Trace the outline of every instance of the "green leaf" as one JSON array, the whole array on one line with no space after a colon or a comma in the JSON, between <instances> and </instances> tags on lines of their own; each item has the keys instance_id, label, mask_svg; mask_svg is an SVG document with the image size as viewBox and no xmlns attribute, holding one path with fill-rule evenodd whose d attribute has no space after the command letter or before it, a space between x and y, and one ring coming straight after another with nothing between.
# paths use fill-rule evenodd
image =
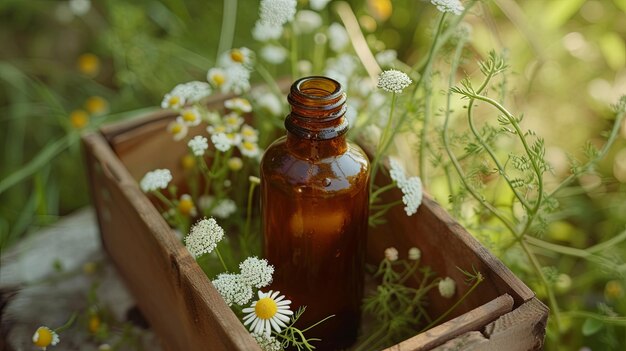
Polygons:
<instances>
[{"instance_id":1,"label":"green leaf","mask_svg":"<svg viewBox=\"0 0 626 351\"><path fill-rule=\"evenodd\" d=\"M594 334L598 332L604 325L602 322L596 319L592 318L587 318L583 324L582 329L582 334L585 336L589 336Z\"/></svg>"}]
</instances>

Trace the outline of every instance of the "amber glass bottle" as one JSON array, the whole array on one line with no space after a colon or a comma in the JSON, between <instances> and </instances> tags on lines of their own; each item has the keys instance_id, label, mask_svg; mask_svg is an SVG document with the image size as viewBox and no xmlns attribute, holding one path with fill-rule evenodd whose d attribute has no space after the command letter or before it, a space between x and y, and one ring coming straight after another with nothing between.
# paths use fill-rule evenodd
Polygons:
<instances>
[{"instance_id":1,"label":"amber glass bottle","mask_svg":"<svg viewBox=\"0 0 626 351\"><path fill-rule=\"evenodd\" d=\"M288 99L292 109L285 121L287 135L274 142L266 151L261 162L261 198L266 259L275 266L273 288L285 293L293 302L292 306L308 306L298 325L306 327L330 315L334 317L311 330L308 335L321 338L321 342L315 344L318 350L344 349L356 340L363 286L364 259L368 221L368 199L369 161L361 148L346 141L348 123L344 116L346 109L346 96L340 84L329 78L316 76L299 79L292 85Z\"/></svg>"}]
</instances>

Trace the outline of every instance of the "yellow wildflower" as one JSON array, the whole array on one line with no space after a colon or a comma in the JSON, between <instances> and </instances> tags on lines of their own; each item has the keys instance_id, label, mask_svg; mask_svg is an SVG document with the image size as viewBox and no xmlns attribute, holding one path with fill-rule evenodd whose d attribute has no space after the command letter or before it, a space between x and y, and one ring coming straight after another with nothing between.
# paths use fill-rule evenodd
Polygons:
<instances>
[{"instance_id":1,"label":"yellow wildflower","mask_svg":"<svg viewBox=\"0 0 626 351\"><path fill-rule=\"evenodd\" d=\"M91 96L86 100L85 104L85 108L90 114L97 115L103 114L107 112L108 110L108 102L103 98L99 96Z\"/></svg>"},{"instance_id":2,"label":"yellow wildflower","mask_svg":"<svg viewBox=\"0 0 626 351\"><path fill-rule=\"evenodd\" d=\"M100 69L100 59L95 55L91 53L84 53L78 57L77 66L80 72L86 75L93 77L99 73Z\"/></svg>"},{"instance_id":3,"label":"yellow wildflower","mask_svg":"<svg viewBox=\"0 0 626 351\"><path fill-rule=\"evenodd\" d=\"M85 127L89 122L89 115L83 110L74 110L70 115L70 121L72 126L76 129L81 129Z\"/></svg>"}]
</instances>

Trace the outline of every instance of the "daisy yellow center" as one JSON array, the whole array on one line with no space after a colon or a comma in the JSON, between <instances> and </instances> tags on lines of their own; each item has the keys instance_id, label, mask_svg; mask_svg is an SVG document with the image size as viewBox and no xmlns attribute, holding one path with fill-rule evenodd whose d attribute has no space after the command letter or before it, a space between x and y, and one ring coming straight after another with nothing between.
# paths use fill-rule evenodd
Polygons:
<instances>
[{"instance_id":1,"label":"daisy yellow center","mask_svg":"<svg viewBox=\"0 0 626 351\"><path fill-rule=\"evenodd\" d=\"M77 111L72 112L70 116L70 120L72 125L75 129L80 129L84 127L88 124L89 118L88 114L84 111L80 110L75 110Z\"/></svg>"},{"instance_id":2,"label":"daisy yellow center","mask_svg":"<svg viewBox=\"0 0 626 351\"><path fill-rule=\"evenodd\" d=\"M244 141L243 146L246 150L250 150L251 151L255 149L255 145L253 143L249 142L245 142Z\"/></svg>"},{"instance_id":3,"label":"daisy yellow center","mask_svg":"<svg viewBox=\"0 0 626 351\"><path fill-rule=\"evenodd\" d=\"M215 74L212 79L215 84L215 85L220 86L225 83L225 77L221 74Z\"/></svg>"},{"instance_id":4,"label":"daisy yellow center","mask_svg":"<svg viewBox=\"0 0 626 351\"><path fill-rule=\"evenodd\" d=\"M242 130L242 134L245 136L250 137L255 135L254 131L250 129L244 129L246 130Z\"/></svg>"},{"instance_id":5,"label":"daisy yellow center","mask_svg":"<svg viewBox=\"0 0 626 351\"><path fill-rule=\"evenodd\" d=\"M95 55L90 53L86 53L79 56L77 64L79 69L83 74L90 75L95 75L98 71L100 67L100 59Z\"/></svg>"},{"instance_id":6,"label":"daisy yellow center","mask_svg":"<svg viewBox=\"0 0 626 351\"><path fill-rule=\"evenodd\" d=\"M275 301L269 297L265 297L258 300L255 306L255 313L258 318L265 320L269 319L275 316L277 312L278 307Z\"/></svg>"},{"instance_id":7,"label":"daisy yellow center","mask_svg":"<svg viewBox=\"0 0 626 351\"><path fill-rule=\"evenodd\" d=\"M243 53L239 50L235 49L233 49L230 54L231 59L236 62L241 63L243 63L245 59L245 57Z\"/></svg>"},{"instance_id":8,"label":"daisy yellow center","mask_svg":"<svg viewBox=\"0 0 626 351\"><path fill-rule=\"evenodd\" d=\"M182 125L177 123L172 126L171 129L172 134L177 134L181 132L182 130Z\"/></svg>"},{"instance_id":9,"label":"daisy yellow center","mask_svg":"<svg viewBox=\"0 0 626 351\"><path fill-rule=\"evenodd\" d=\"M85 108L91 113L97 114L102 112L106 110L107 106L107 101L102 98L97 96L93 96L89 98L88 98L85 104Z\"/></svg>"},{"instance_id":10,"label":"daisy yellow center","mask_svg":"<svg viewBox=\"0 0 626 351\"><path fill-rule=\"evenodd\" d=\"M183 199L179 202L179 206L178 207L180 212L185 215L189 215L191 213L194 206L193 202L191 200L187 199Z\"/></svg>"},{"instance_id":11,"label":"daisy yellow center","mask_svg":"<svg viewBox=\"0 0 626 351\"><path fill-rule=\"evenodd\" d=\"M181 161L183 168L187 170L192 169L195 165L195 157L192 155L188 154L184 156Z\"/></svg>"},{"instance_id":12,"label":"daisy yellow center","mask_svg":"<svg viewBox=\"0 0 626 351\"><path fill-rule=\"evenodd\" d=\"M192 122L196 120L196 116L193 112L187 111L182 114L183 119L188 122Z\"/></svg>"},{"instance_id":13,"label":"daisy yellow center","mask_svg":"<svg viewBox=\"0 0 626 351\"><path fill-rule=\"evenodd\" d=\"M180 97L178 96L173 96L169 98L168 102L170 106L174 106L180 103Z\"/></svg>"},{"instance_id":14,"label":"daisy yellow center","mask_svg":"<svg viewBox=\"0 0 626 351\"><path fill-rule=\"evenodd\" d=\"M51 331L47 328L41 327L37 329L37 330L34 337L33 338L33 342L35 346L40 347L45 347L49 346L52 342L53 337Z\"/></svg>"}]
</instances>

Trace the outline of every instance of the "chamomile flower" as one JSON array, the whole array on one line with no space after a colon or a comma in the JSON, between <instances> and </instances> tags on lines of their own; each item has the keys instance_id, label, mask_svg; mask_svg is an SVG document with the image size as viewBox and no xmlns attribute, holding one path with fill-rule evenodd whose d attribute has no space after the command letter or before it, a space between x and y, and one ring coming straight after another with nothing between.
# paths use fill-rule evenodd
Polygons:
<instances>
[{"instance_id":1,"label":"chamomile flower","mask_svg":"<svg viewBox=\"0 0 626 351\"><path fill-rule=\"evenodd\" d=\"M384 250L385 259L386 259L392 262L398 260L398 251L397 249L393 247L390 247Z\"/></svg>"},{"instance_id":2,"label":"chamomile flower","mask_svg":"<svg viewBox=\"0 0 626 351\"><path fill-rule=\"evenodd\" d=\"M200 111L197 108L193 107L195 108L190 108L184 109L181 113L180 117L183 122L189 126L196 126L200 124L202 120Z\"/></svg>"},{"instance_id":3,"label":"chamomile flower","mask_svg":"<svg viewBox=\"0 0 626 351\"><path fill-rule=\"evenodd\" d=\"M284 350L281 342L271 335L269 336L265 334L260 334L250 333L260 347L262 351L280 351Z\"/></svg>"},{"instance_id":4,"label":"chamomile flower","mask_svg":"<svg viewBox=\"0 0 626 351\"><path fill-rule=\"evenodd\" d=\"M214 135L227 132L227 127L222 124L221 123L221 118L219 122L219 124L211 125L210 125L205 129L210 133L208 134Z\"/></svg>"},{"instance_id":5,"label":"chamomile flower","mask_svg":"<svg viewBox=\"0 0 626 351\"><path fill-rule=\"evenodd\" d=\"M235 212L237 208L236 204L233 200L229 199L223 199L215 206L211 212L211 215L215 216L215 217L224 219L229 217Z\"/></svg>"},{"instance_id":6,"label":"chamomile flower","mask_svg":"<svg viewBox=\"0 0 626 351\"><path fill-rule=\"evenodd\" d=\"M436 6L438 10L444 13L448 12L457 15L461 15L464 9L464 7L459 0L431 0L431 3Z\"/></svg>"},{"instance_id":7,"label":"chamomile flower","mask_svg":"<svg viewBox=\"0 0 626 351\"><path fill-rule=\"evenodd\" d=\"M235 172L241 170L243 166L243 162L241 158L237 157L232 157L227 161L227 165L230 170Z\"/></svg>"},{"instance_id":8,"label":"chamomile flower","mask_svg":"<svg viewBox=\"0 0 626 351\"><path fill-rule=\"evenodd\" d=\"M279 296L279 292L270 290L267 294L259 290L258 295L259 299L253 302L250 307L243 309L243 313L248 313L243 319L245 326L249 325L249 330L257 334L264 334L270 337L272 329L280 334L282 329L287 327L290 317L293 313L288 305L292 304L290 300L286 300L284 295Z\"/></svg>"},{"instance_id":9,"label":"chamomile flower","mask_svg":"<svg viewBox=\"0 0 626 351\"><path fill-rule=\"evenodd\" d=\"M208 139L205 137L199 135L197 136L196 136L188 142L188 146L191 150L194 155L197 156L203 156L205 152L208 148Z\"/></svg>"},{"instance_id":10,"label":"chamomile flower","mask_svg":"<svg viewBox=\"0 0 626 351\"><path fill-rule=\"evenodd\" d=\"M252 31L252 34L255 39L262 42L266 42L266 41L279 39L283 32L283 28L282 25L277 25L260 21L257 21Z\"/></svg>"},{"instance_id":11,"label":"chamomile flower","mask_svg":"<svg viewBox=\"0 0 626 351\"><path fill-rule=\"evenodd\" d=\"M297 0L261 0L259 11L260 15L260 22L266 23L277 26L281 26L293 20L296 13Z\"/></svg>"},{"instance_id":12,"label":"chamomile flower","mask_svg":"<svg viewBox=\"0 0 626 351\"><path fill-rule=\"evenodd\" d=\"M251 286L243 282L239 274L235 274L221 273L211 282L229 306L233 305L231 304L243 305L247 304L253 296L253 292Z\"/></svg>"},{"instance_id":13,"label":"chamomile flower","mask_svg":"<svg viewBox=\"0 0 626 351\"><path fill-rule=\"evenodd\" d=\"M144 192L148 192L153 191L160 189L166 189L169 183L173 179L170 170L166 169L158 169L153 171L146 173L140 182L140 187Z\"/></svg>"},{"instance_id":14,"label":"chamomile flower","mask_svg":"<svg viewBox=\"0 0 626 351\"><path fill-rule=\"evenodd\" d=\"M176 119L168 124L167 129L168 133L172 134L173 138L175 141L179 141L186 137L186 136L188 132L188 127L186 123L185 124L181 117Z\"/></svg>"},{"instance_id":15,"label":"chamomile flower","mask_svg":"<svg viewBox=\"0 0 626 351\"><path fill-rule=\"evenodd\" d=\"M449 298L453 297L455 293L456 285L455 281L449 277L447 277L439 281L438 285L438 289L441 296L445 298Z\"/></svg>"},{"instance_id":16,"label":"chamomile flower","mask_svg":"<svg viewBox=\"0 0 626 351\"><path fill-rule=\"evenodd\" d=\"M267 259L260 259L256 257L248 257L247 259L240 263L239 267L241 271L241 276L244 283L257 288L262 288L268 286L272 282L274 270L274 267L268 263Z\"/></svg>"},{"instance_id":17,"label":"chamomile flower","mask_svg":"<svg viewBox=\"0 0 626 351\"><path fill-rule=\"evenodd\" d=\"M205 218L195 223L192 227L189 234L185 238L185 244L192 257L197 258L204 254L212 252L216 248L219 241L221 241L224 235L224 231L217 223L214 218L205 219Z\"/></svg>"},{"instance_id":18,"label":"chamomile flower","mask_svg":"<svg viewBox=\"0 0 626 351\"><path fill-rule=\"evenodd\" d=\"M231 133L226 133L226 137L227 137L231 146L238 146L241 144L242 140L242 136L238 133L234 132L229 132Z\"/></svg>"},{"instance_id":19,"label":"chamomile flower","mask_svg":"<svg viewBox=\"0 0 626 351\"><path fill-rule=\"evenodd\" d=\"M288 53L286 49L281 46L276 45L268 44L261 49L261 57L267 62L271 64L277 65L282 63L286 60Z\"/></svg>"},{"instance_id":20,"label":"chamomile flower","mask_svg":"<svg viewBox=\"0 0 626 351\"><path fill-rule=\"evenodd\" d=\"M46 350L48 346L54 346L59 343L60 339L57 333L49 328L45 326L40 326L35 332L32 337L32 341L34 345L41 348L41 350Z\"/></svg>"},{"instance_id":21,"label":"chamomile flower","mask_svg":"<svg viewBox=\"0 0 626 351\"><path fill-rule=\"evenodd\" d=\"M178 210L182 215L195 217L197 214L197 210L194 204L192 197L188 194L183 194L180 198L178 204Z\"/></svg>"},{"instance_id":22,"label":"chamomile flower","mask_svg":"<svg viewBox=\"0 0 626 351\"><path fill-rule=\"evenodd\" d=\"M220 66L225 67L229 67L235 65L242 65L246 67L252 67L254 60L255 56L253 51L245 47L231 49L221 55L218 61Z\"/></svg>"},{"instance_id":23,"label":"chamomile flower","mask_svg":"<svg viewBox=\"0 0 626 351\"><path fill-rule=\"evenodd\" d=\"M231 112L224 116L222 122L223 120L223 123L226 128L227 132L231 132L239 129L241 125L242 125L244 121L242 117L237 114L238 113Z\"/></svg>"},{"instance_id":24,"label":"chamomile flower","mask_svg":"<svg viewBox=\"0 0 626 351\"><path fill-rule=\"evenodd\" d=\"M330 40L329 44L331 49L336 52L340 52L347 47L350 41L348 34L345 28L341 25L337 23L332 23L328 29L328 36Z\"/></svg>"},{"instance_id":25,"label":"chamomile flower","mask_svg":"<svg viewBox=\"0 0 626 351\"><path fill-rule=\"evenodd\" d=\"M185 103L186 102L184 97L180 95L174 94L170 92L165 95L161 103L161 107L164 109L172 109L176 110L181 108Z\"/></svg>"},{"instance_id":26,"label":"chamomile flower","mask_svg":"<svg viewBox=\"0 0 626 351\"><path fill-rule=\"evenodd\" d=\"M221 89L221 88L226 82L227 78L225 70L221 68L210 68L207 74L207 80L213 87Z\"/></svg>"},{"instance_id":27,"label":"chamomile flower","mask_svg":"<svg viewBox=\"0 0 626 351\"><path fill-rule=\"evenodd\" d=\"M401 92L413 82L406 73L393 69L392 69L381 72L378 78L378 82L377 87L389 92L398 93L403 93Z\"/></svg>"},{"instance_id":28,"label":"chamomile flower","mask_svg":"<svg viewBox=\"0 0 626 351\"><path fill-rule=\"evenodd\" d=\"M224 106L229 109L240 113L247 113L252 111L252 106L248 100L244 98L236 97L235 98L229 99L224 102Z\"/></svg>"},{"instance_id":29,"label":"chamomile flower","mask_svg":"<svg viewBox=\"0 0 626 351\"><path fill-rule=\"evenodd\" d=\"M225 133L218 133L211 136L211 140L217 150L224 152L228 151L232 146L231 141L227 136Z\"/></svg>"},{"instance_id":30,"label":"chamomile flower","mask_svg":"<svg viewBox=\"0 0 626 351\"><path fill-rule=\"evenodd\" d=\"M415 261L420 259L421 257L421 251L416 247L411 247L408 252L408 256L409 260L413 260Z\"/></svg>"},{"instance_id":31,"label":"chamomile flower","mask_svg":"<svg viewBox=\"0 0 626 351\"><path fill-rule=\"evenodd\" d=\"M243 155L250 158L254 158L256 157L260 154L260 150L257 144L253 142L248 141L244 141L239 145L239 149L242 155Z\"/></svg>"},{"instance_id":32,"label":"chamomile flower","mask_svg":"<svg viewBox=\"0 0 626 351\"><path fill-rule=\"evenodd\" d=\"M180 96L184 98L186 103L196 103L207 97L211 95L212 91L211 87L208 83L199 81L190 81L190 82L179 84L171 91L171 95Z\"/></svg>"},{"instance_id":33,"label":"chamomile flower","mask_svg":"<svg viewBox=\"0 0 626 351\"><path fill-rule=\"evenodd\" d=\"M240 133L244 141L246 141L254 143L258 141L258 136L259 132L254 128L246 124L244 125L243 125L240 131Z\"/></svg>"}]
</instances>

